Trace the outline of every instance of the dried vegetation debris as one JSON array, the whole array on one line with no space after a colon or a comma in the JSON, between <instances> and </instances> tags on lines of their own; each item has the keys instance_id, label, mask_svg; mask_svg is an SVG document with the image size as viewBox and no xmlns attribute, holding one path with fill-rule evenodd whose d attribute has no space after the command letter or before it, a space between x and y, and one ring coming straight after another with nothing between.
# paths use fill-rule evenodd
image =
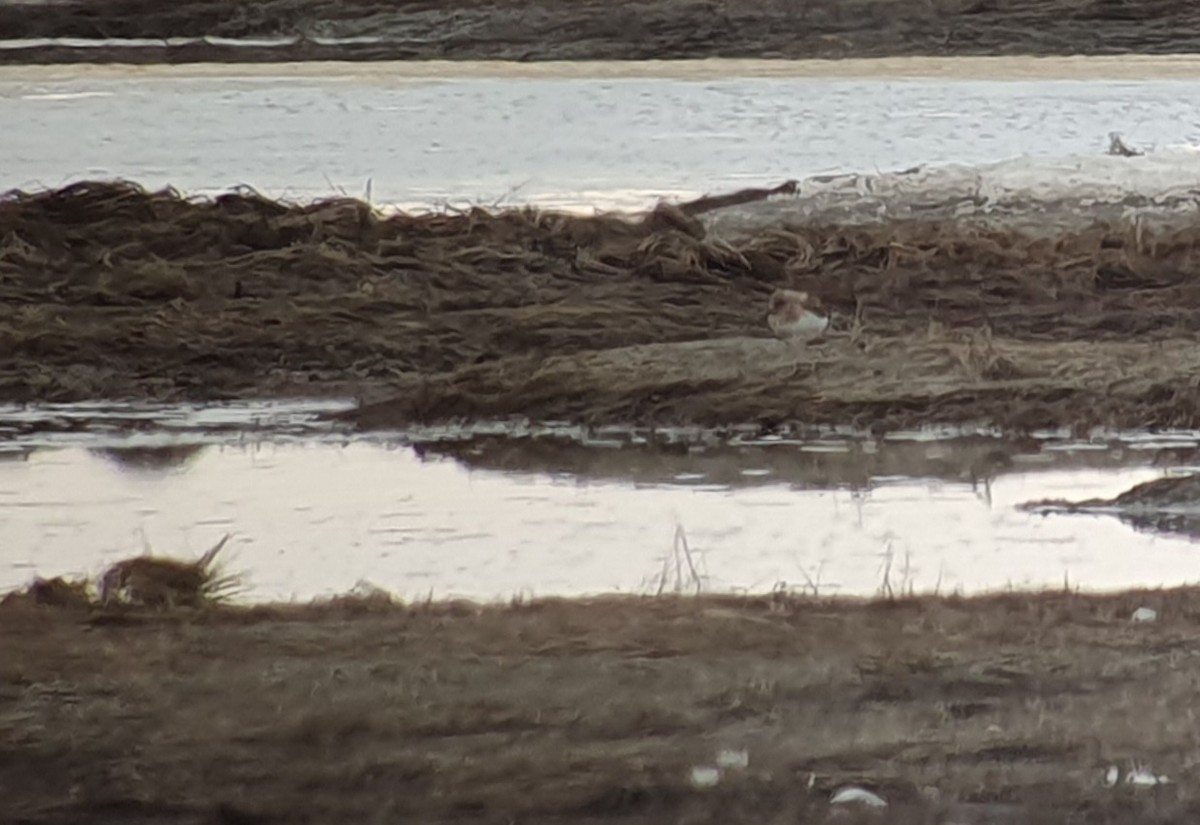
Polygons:
<instances>
[{"instance_id":1,"label":"dried vegetation debris","mask_svg":"<svg viewBox=\"0 0 1200 825\"><path fill-rule=\"evenodd\" d=\"M98 585L99 601L101 605L125 604L157 608L198 607L214 604L226 599L241 586L240 576L224 572L217 563L217 557L229 539L228 533L220 541L194 561L144 555L123 560L110 565L100 577Z\"/></svg>"},{"instance_id":2,"label":"dried vegetation debris","mask_svg":"<svg viewBox=\"0 0 1200 825\"><path fill-rule=\"evenodd\" d=\"M0 28L8 37L143 38L193 37L292 38L292 42L271 46L228 46L207 42L158 47L87 49L43 45L0 51L0 62L52 62L76 60L135 62L450 59L559 60L610 60L734 57L831 58L858 56L931 55L1186 53L1199 49L1200 11L1188 0L949 0L925 3L891 0L764 0L749 4L738 0L645 0L615 9L608 0L456 0L450 3L368 0L266 0L252 4L215 0L188 0L167 4L146 0L90 0L54 4L52 14L40 3L0 3ZM321 42L326 38L359 38L353 42Z\"/></svg>"},{"instance_id":3,"label":"dried vegetation debris","mask_svg":"<svg viewBox=\"0 0 1200 825\"><path fill-rule=\"evenodd\" d=\"M208 607L223 603L242 588L243 582L240 574L227 572L216 558L230 539L228 534L197 559L189 560L145 554L121 560L106 567L93 586L87 579L58 577L47 579L38 577L26 588L8 593L0 603L9 605L30 604L61 608L119 608L123 607L161 609Z\"/></svg>"},{"instance_id":4,"label":"dried vegetation debris","mask_svg":"<svg viewBox=\"0 0 1200 825\"><path fill-rule=\"evenodd\" d=\"M575 216L527 209L388 216L350 198L289 206L245 190L200 200L119 183L82 183L51 192L9 194L0 200L0 398L19 401L133 397L167 399L355 392L378 399L394 392L400 399L371 413L381 423L514 414L594 420L718 423L847 420L881 426L986 421L1028 427L1101 423L1134 426L1200 425L1200 390L1190 378L1199 356L1200 281L1194 277L1200 226L1103 223L1047 237L944 220L858 225L810 223L775 226L729 240L706 233L698 215L721 198L659 208L644 216ZM836 315L832 343L797 356L778 349L764 323L767 296L780 285L816 294Z\"/></svg>"}]
</instances>

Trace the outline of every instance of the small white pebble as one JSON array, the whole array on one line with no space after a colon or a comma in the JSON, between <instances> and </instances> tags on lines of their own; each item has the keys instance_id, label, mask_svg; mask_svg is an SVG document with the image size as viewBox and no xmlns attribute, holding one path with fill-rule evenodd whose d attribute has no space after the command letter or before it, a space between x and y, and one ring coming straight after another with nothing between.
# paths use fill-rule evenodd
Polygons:
<instances>
[{"instance_id":1,"label":"small white pebble","mask_svg":"<svg viewBox=\"0 0 1200 825\"><path fill-rule=\"evenodd\" d=\"M1125 780L1127 784L1139 786L1152 786L1169 783L1169 778L1161 775L1156 775L1148 770L1139 768L1128 773Z\"/></svg>"},{"instance_id":2,"label":"small white pebble","mask_svg":"<svg viewBox=\"0 0 1200 825\"><path fill-rule=\"evenodd\" d=\"M882 808L887 806L887 802L877 794L857 786L849 786L840 789L834 793L830 800L830 804L861 804L870 807Z\"/></svg>"},{"instance_id":3,"label":"small white pebble","mask_svg":"<svg viewBox=\"0 0 1200 825\"><path fill-rule=\"evenodd\" d=\"M690 778L691 785L695 788L700 789L706 789L714 787L719 783L720 777L720 772L717 768L706 766L696 766L691 769Z\"/></svg>"},{"instance_id":4,"label":"small white pebble","mask_svg":"<svg viewBox=\"0 0 1200 825\"><path fill-rule=\"evenodd\" d=\"M1153 622L1157 620L1158 616L1158 612L1152 608L1146 607L1141 607L1133 612L1131 620L1135 622Z\"/></svg>"},{"instance_id":5,"label":"small white pebble","mask_svg":"<svg viewBox=\"0 0 1200 825\"><path fill-rule=\"evenodd\" d=\"M747 750L733 750L725 749L718 752L716 758L716 763L719 768L724 769L744 769L748 767L749 763L749 755Z\"/></svg>"},{"instance_id":6,"label":"small white pebble","mask_svg":"<svg viewBox=\"0 0 1200 825\"><path fill-rule=\"evenodd\" d=\"M1115 765L1108 768L1105 774L1104 783L1106 787L1114 787L1118 782L1120 778L1120 769Z\"/></svg>"}]
</instances>

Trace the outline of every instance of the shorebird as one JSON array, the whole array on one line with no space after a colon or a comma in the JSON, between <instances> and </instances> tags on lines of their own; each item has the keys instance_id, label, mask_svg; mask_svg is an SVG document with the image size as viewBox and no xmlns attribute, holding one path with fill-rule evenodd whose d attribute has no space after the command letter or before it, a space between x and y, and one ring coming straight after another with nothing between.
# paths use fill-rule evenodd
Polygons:
<instances>
[{"instance_id":1,"label":"shorebird","mask_svg":"<svg viewBox=\"0 0 1200 825\"><path fill-rule=\"evenodd\" d=\"M778 289L771 295L767 320L768 325L774 335L783 340L792 342L807 343L822 336L830 327L830 315L823 307L818 298L806 292Z\"/></svg>"}]
</instances>

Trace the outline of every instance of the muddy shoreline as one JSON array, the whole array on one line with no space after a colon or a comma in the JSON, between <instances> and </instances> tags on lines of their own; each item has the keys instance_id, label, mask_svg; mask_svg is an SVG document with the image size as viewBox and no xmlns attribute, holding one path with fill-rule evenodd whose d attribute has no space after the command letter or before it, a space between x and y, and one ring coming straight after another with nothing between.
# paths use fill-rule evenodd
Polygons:
<instances>
[{"instance_id":1,"label":"muddy shoreline","mask_svg":"<svg viewBox=\"0 0 1200 825\"><path fill-rule=\"evenodd\" d=\"M1200 51L1200 9L1185 0L1136 3L1113 0L948 0L916 4L900 0L770 0L749 4L727 0L648 0L617 9L602 0L569 3L540 0L459 0L454 4L419 2L383 4L369 0L333 4L327 0L280 0L248 6L221 0L194 0L166 5L145 0L83 0L71 3L19 3L0 6L0 30L10 39L67 38L233 38L284 39L282 44L236 46L207 42L155 46L83 48L45 42L0 50L0 63L112 62L261 62L328 60L370 60L487 59L520 61L671 59L742 57L802 59L918 55L1066 55L1194 53Z\"/></svg>"},{"instance_id":2,"label":"muddy shoreline","mask_svg":"<svg viewBox=\"0 0 1200 825\"><path fill-rule=\"evenodd\" d=\"M0 732L8 759L0 782L5 818L23 823L298 823L331 821L711 822L1082 823L1193 823L1200 811L1194 778L1194 731L1181 723L1194 699L1196 590L1094 594L1061 593L857 601L788 596L543 600L488 607L463 602L399 605L378 594L311 605L154 611L39 606L16 596L0 606ZM831 805L831 796L846 785L866 788L888 802L885 813ZM695 788L691 769L713 765L722 751L740 756L712 788ZM1169 782L1149 787L1126 781L1139 770ZM1155 622L1132 622L1134 610L1156 609Z\"/></svg>"},{"instance_id":3,"label":"muddy shoreline","mask_svg":"<svg viewBox=\"0 0 1200 825\"><path fill-rule=\"evenodd\" d=\"M1050 427L1200 427L1200 343L1195 339L1200 287L1190 275L1200 232L1186 221L1156 227L1100 221L1046 235L941 218L857 225L802 222L723 237L711 234L699 217L674 208L644 218L575 216L526 210L389 217L348 198L290 206L245 193L198 201L123 184L82 184L0 201L0 400L14 402L143 399L166 400L355 396L365 403L344 419L367 429L466 419L513 417L628 424L849 424L877 430L933 424L985 424L1016 431ZM834 329L823 344L797 349L772 339L763 321L767 296L779 286L811 290L835 312Z\"/></svg>"}]
</instances>

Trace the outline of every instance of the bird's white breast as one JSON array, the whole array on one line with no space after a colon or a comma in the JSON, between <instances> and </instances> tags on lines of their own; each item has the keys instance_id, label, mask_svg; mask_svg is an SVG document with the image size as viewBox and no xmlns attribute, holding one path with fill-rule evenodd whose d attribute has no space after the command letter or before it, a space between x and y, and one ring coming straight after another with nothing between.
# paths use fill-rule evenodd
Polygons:
<instances>
[{"instance_id":1,"label":"bird's white breast","mask_svg":"<svg viewBox=\"0 0 1200 825\"><path fill-rule=\"evenodd\" d=\"M797 320L784 321L774 317L770 318L770 327L777 336L785 338L809 340L820 336L828 329L830 321L828 317L805 311Z\"/></svg>"}]
</instances>

